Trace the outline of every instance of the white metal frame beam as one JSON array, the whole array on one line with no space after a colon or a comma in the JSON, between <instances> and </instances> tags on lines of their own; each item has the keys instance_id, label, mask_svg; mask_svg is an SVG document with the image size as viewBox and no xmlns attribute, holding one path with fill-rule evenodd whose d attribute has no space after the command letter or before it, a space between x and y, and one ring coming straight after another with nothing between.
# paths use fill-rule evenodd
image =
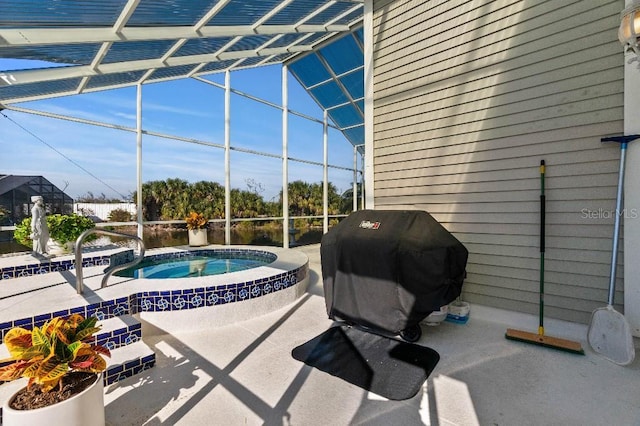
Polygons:
<instances>
[{"instance_id":1,"label":"white metal frame beam","mask_svg":"<svg viewBox=\"0 0 640 426\"><path fill-rule=\"evenodd\" d=\"M358 146L353 146L353 173L352 196L352 205L353 203L352 209L354 212L358 210L358 197L357 184L358 172L357 168L358 152Z\"/></svg>"},{"instance_id":2,"label":"white metal frame beam","mask_svg":"<svg viewBox=\"0 0 640 426\"><path fill-rule=\"evenodd\" d=\"M204 38L245 36L258 35L273 35L293 33L334 33L350 31L350 26L342 24L314 25L300 24L292 25L269 25L209 26L200 27L196 26L140 27L125 27L115 33L113 28L94 27L78 28L22 28L18 29L8 28L0 29L0 47L14 46L22 46L72 44L77 44L80 39L84 43L122 42Z\"/></svg>"},{"instance_id":3,"label":"white metal frame beam","mask_svg":"<svg viewBox=\"0 0 640 426\"><path fill-rule=\"evenodd\" d=\"M213 6L201 19L194 27L194 31L200 33L207 23L223 9L231 0L221 0Z\"/></svg>"},{"instance_id":4,"label":"white metal frame beam","mask_svg":"<svg viewBox=\"0 0 640 426\"><path fill-rule=\"evenodd\" d=\"M143 233L142 188L143 181L142 170L142 136L143 132L142 127L142 85L138 84L136 94L136 163L137 177L136 181L137 193L137 198L136 202L137 206L137 234L139 238L143 239Z\"/></svg>"},{"instance_id":5,"label":"white metal frame beam","mask_svg":"<svg viewBox=\"0 0 640 426\"><path fill-rule=\"evenodd\" d=\"M224 117L224 132L225 152L224 159L225 181L225 245L231 245L231 161L230 157L231 145L231 82L230 71L226 71L225 74Z\"/></svg>"},{"instance_id":6,"label":"white metal frame beam","mask_svg":"<svg viewBox=\"0 0 640 426\"><path fill-rule=\"evenodd\" d=\"M283 248L289 248L289 208L288 185L288 128L288 67L283 64L282 71L282 201L283 223Z\"/></svg>"},{"instance_id":7,"label":"white metal frame beam","mask_svg":"<svg viewBox=\"0 0 640 426\"><path fill-rule=\"evenodd\" d=\"M329 150L328 141L328 114L325 109L323 112L323 233L327 233L329 229L329 223L328 210L329 206L328 193L328 154Z\"/></svg>"},{"instance_id":8,"label":"white metal frame beam","mask_svg":"<svg viewBox=\"0 0 640 426\"><path fill-rule=\"evenodd\" d=\"M116 33L120 33L125 27L130 18L135 11L140 1L141 0L129 0L122 10L112 29Z\"/></svg>"},{"instance_id":9,"label":"white metal frame beam","mask_svg":"<svg viewBox=\"0 0 640 426\"><path fill-rule=\"evenodd\" d=\"M270 55L278 55L295 51L303 51L312 50L312 46L294 46L292 47L269 48L261 50L254 49L241 51L223 52L219 54L205 54L131 61L97 65L95 69L90 65L14 71L4 73L15 78L13 84L22 84L74 78L88 77L109 74L139 71L151 69L205 63ZM0 82L0 85L7 85L7 83Z\"/></svg>"}]
</instances>

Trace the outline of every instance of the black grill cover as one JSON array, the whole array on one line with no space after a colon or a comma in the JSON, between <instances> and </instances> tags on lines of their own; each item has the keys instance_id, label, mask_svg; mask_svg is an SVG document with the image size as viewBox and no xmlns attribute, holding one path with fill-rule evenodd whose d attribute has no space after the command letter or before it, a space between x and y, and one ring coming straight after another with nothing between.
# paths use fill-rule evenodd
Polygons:
<instances>
[{"instance_id":1,"label":"black grill cover","mask_svg":"<svg viewBox=\"0 0 640 426\"><path fill-rule=\"evenodd\" d=\"M417 324L432 312L451 302L460 295L464 278L468 252L464 246L429 214L423 211L402 211L362 210L353 213L324 235L321 242L321 260L326 308L330 318L344 320L395 333Z\"/></svg>"}]
</instances>

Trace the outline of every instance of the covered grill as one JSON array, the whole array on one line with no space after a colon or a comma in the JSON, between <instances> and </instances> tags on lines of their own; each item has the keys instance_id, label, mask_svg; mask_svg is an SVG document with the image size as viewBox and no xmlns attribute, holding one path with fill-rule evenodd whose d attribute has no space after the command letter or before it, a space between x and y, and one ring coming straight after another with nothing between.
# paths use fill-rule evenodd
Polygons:
<instances>
[{"instance_id":1,"label":"covered grill","mask_svg":"<svg viewBox=\"0 0 640 426\"><path fill-rule=\"evenodd\" d=\"M419 330L418 323L432 312L451 302L460 295L464 279L468 252L464 246L428 213L423 211L402 211L362 210L353 213L323 236L321 243L321 258L326 308L330 318L343 320L367 327L397 334L413 327Z\"/></svg>"}]
</instances>

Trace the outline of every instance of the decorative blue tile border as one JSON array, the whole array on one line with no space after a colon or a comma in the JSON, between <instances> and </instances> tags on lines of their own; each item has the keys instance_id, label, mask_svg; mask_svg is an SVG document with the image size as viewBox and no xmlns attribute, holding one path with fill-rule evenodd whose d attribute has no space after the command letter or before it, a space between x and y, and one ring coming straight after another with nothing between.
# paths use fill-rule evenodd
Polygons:
<instances>
[{"instance_id":1,"label":"decorative blue tile border","mask_svg":"<svg viewBox=\"0 0 640 426\"><path fill-rule=\"evenodd\" d=\"M132 360L123 365L117 365L107 369L106 373L103 375L104 385L106 386L137 374L143 371L151 368L155 365L156 359L155 354L154 354L140 358Z\"/></svg>"},{"instance_id":2,"label":"decorative blue tile border","mask_svg":"<svg viewBox=\"0 0 640 426\"><path fill-rule=\"evenodd\" d=\"M15 278L25 277L55 272L61 272L75 269L75 260L48 260L40 263L5 267L0 269L0 280L9 280ZM110 265L111 259L114 255L103 255L83 258L82 267L99 266L106 266Z\"/></svg>"},{"instance_id":3,"label":"decorative blue tile border","mask_svg":"<svg viewBox=\"0 0 640 426\"><path fill-rule=\"evenodd\" d=\"M246 282L181 290L140 292L131 296L130 304L131 314L142 312L151 312L174 311L233 303L256 298L291 287L306 277L308 273L308 264L304 266L285 273L278 274L271 277Z\"/></svg>"},{"instance_id":4,"label":"decorative blue tile border","mask_svg":"<svg viewBox=\"0 0 640 426\"><path fill-rule=\"evenodd\" d=\"M99 334L95 336L94 343L105 347L111 351L118 348L137 342L142 339L142 331L140 322L122 328Z\"/></svg>"},{"instance_id":5,"label":"decorative blue tile border","mask_svg":"<svg viewBox=\"0 0 640 426\"><path fill-rule=\"evenodd\" d=\"M8 322L0 323L0 334L3 340L6 333L13 327L21 327L27 329L33 329L34 325L40 327L47 321L55 317L65 317L76 313L88 317L95 316L99 321L105 319L130 313L129 297L122 297L116 299L104 301L98 303L75 307L50 313L37 315L33 317L23 318Z\"/></svg>"},{"instance_id":6,"label":"decorative blue tile border","mask_svg":"<svg viewBox=\"0 0 640 426\"><path fill-rule=\"evenodd\" d=\"M31 329L35 326L40 326L55 316L67 316L74 313L78 313L86 317L96 316L99 321L121 315L143 312L177 311L233 303L256 298L291 287L308 276L308 263L300 267L287 272L264 278L238 283L178 290L138 292L127 296L92 304L74 307L67 309L31 317L18 319L0 324L0 336L4 339L4 334L14 327L20 327Z\"/></svg>"}]
</instances>

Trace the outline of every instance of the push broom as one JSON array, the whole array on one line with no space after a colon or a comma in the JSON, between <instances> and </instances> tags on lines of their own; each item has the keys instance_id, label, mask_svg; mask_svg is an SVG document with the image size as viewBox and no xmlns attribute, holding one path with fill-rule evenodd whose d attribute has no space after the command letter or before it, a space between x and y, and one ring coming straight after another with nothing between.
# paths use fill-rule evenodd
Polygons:
<instances>
[{"instance_id":1,"label":"push broom","mask_svg":"<svg viewBox=\"0 0 640 426\"><path fill-rule=\"evenodd\" d=\"M544 267L545 243L545 162L541 159L540 168L541 194L540 199L540 272L539 305L539 321L538 334L514 329L507 329L505 336L507 339L519 341L584 355L581 343L556 337L546 336L544 332Z\"/></svg>"}]
</instances>

